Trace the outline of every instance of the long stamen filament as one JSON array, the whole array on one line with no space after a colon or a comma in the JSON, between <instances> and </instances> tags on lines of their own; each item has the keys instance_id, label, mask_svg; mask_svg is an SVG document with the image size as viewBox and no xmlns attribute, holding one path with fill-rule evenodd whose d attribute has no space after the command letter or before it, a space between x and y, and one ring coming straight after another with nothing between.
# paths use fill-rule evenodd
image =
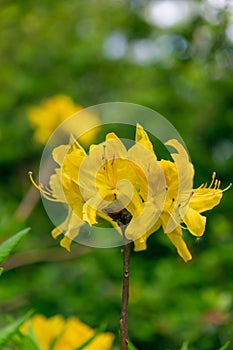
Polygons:
<instances>
[{"instance_id":1,"label":"long stamen filament","mask_svg":"<svg viewBox=\"0 0 233 350\"><path fill-rule=\"evenodd\" d=\"M30 170L28 173L30 180L32 183L40 192L44 197L45 198L48 200L56 202L60 202L58 200L53 197L52 192L51 190L47 191L43 189L41 185L39 185L35 182L33 178L32 173Z\"/></svg>"},{"instance_id":2,"label":"long stamen filament","mask_svg":"<svg viewBox=\"0 0 233 350\"><path fill-rule=\"evenodd\" d=\"M214 182L215 180L216 182L215 178L216 176L216 172L213 172L212 176L212 180L209 186L209 188L211 188Z\"/></svg>"},{"instance_id":3,"label":"long stamen filament","mask_svg":"<svg viewBox=\"0 0 233 350\"><path fill-rule=\"evenodd\" d=\"M224 192L228 190L232 185L232 183L230 183L226 188L221 191Z\"/></svg>"},{"instance_id":4,"label":"long stamen filament","mask_svg":"<svg viewBox=\"0 0 233 350\"><path fill-rule=\"evenodd\" d=\"M209 186L208 185L208 184L209 183L204 183L199 186L198 188L201 189L207 188L207 185L208 187L210 189L219 190L223 192L224 192L229 189L232 185L232 183L229 184L226 188L222 190L220 189L221 183L221 181L217 179L216 178L216 172L213 172L212 176L212 180ZM213 195L211 194L204 194L207 195Z\"/></svg>"},{"instance_id":5,"label":"long stamen filament","mask_svg":"<svg viewBox=\"0 0 233 350\"><path fill-rule=\"evenodd\" d=\"M41 191L41 187L38 185L37 185L32 176L32 172L30 170L28 173L30 180L34 186L35 187L40 191Z\"/></svg>"},{"instance_id":6,"label":"long stamen filament","mask_svg":"<svg viewBox=\"0 0 233 350\"><path fill-rule=\"evenodd\" d=\"M183 226L182 224L178 222L173 214L173 213L168 210L168 213L177 225L178 226L183 229L187 230L187 227Z\"/></svg>"}]
</instances>

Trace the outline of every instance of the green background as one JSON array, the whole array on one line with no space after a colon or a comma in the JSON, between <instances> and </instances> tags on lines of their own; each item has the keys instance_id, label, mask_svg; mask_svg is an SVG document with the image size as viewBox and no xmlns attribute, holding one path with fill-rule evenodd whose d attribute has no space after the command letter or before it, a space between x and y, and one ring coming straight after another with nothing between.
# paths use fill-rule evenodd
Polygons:
<instances>
[{"instance_id":1,"label":"green background","mask_svg":"<svg viewBox=\"0 0 233 350\"><path fill-rule=\"evenodd\" d=\"M60 313L66 316L75 315L91 326L96 328L103 323L116 335L115 348L119 348L118 334L121 288L121 249L90 249L73 243L72 254L64 252L50 236L52 226L40 201L26 221L16 219L13 214L30 187L27 172L32 169L37 175L43 147L33 141L33 129L27 119L27 109L56 94L66 94L85 107L105 102L117 101L136 103L152 108L163 115L174 125L185 141L196 170L195 186L210 180L212 172L216 171L224 189L232 181L233 163L233 41L232 37L233 9L232 1L225 1L226 5L224 9L213 1L190 1L194 6L188 19L163 27L151 22L148 15L149 1L97 0L41 1L23 0L19 1L1 1L0 22L1 39L0 44L0 78L1 82L0 105L0 166L1 174L0 197L0 241L4 240L23 227L32 226L31 232L6 263L7 270L1 278L0 297L0 321L3 326L9 315L15 317L32 308L37 312L50 316ZM233 337L233 295L232 190L228 190L218 208L206 214L207 224L205 236L199 241L185 232L185 236L193 255L193 260L186 265L178 256L162 232L158 232L149 239L147 252L132 253L129 328L130 339L138 349L149 350L180 349L182 343L187 340L192 350L215 350Z\"/></svg>"}]
</instances>

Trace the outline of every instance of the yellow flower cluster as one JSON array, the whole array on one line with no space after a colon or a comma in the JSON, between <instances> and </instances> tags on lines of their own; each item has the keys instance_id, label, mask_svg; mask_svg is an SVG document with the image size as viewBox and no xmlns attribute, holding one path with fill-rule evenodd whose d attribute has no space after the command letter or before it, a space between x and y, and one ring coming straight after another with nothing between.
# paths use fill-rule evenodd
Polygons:
<instances>
[{"instance_id":1,"label":"yellow flower cluster","mask_svg":"<svg viewBox=\"0 0 233 350\"><path fill-rule=\"evenodd\" d=\"M31 124L35 130L34 137L35 141L42 144L46 144L47 141L56 128L67 119L83 109L83 107L77 104L68 96L60 94L51 97L42 102L40 106L34 106L28 109L28 118ZM93 114L83 112L79 122L78 129L79 135L83 134L79 139L79 141L86 145L93 140L97 133L97 129L92 128L98 123L98 118ZM69 123L63 124L64 132L72 132L75 136L75 128L71 120ZM87 129L93 129L89 131L85 133Z\"/></svg>"},{"instance_id":2,"label":"yellow flower cluster","mask_svg":"<svg viewBox=\"0 0 233 350\"><path fill-rule=\"evenodd\" d=\"M88 155L75 139L68 145L61 145L53 150L53 158L59 167L55 169L55 173L50 178L50 188L46 190L36 185L44 197L51 200L68 204L69 211L66 220L51 232L54 238L63 233L64 236L60 244L69 251L71 242L78 234L81 227L85 221L90 225L96 224L99 216L108 221L122 234L122 228L127 239L134 241L135 251L145 250L147 238L161 227L167 236L176 248L180 256L187 262L192 258L182 236L182 228L184 227L189 230L191 234L198 237L203 235L207 219L201 213L218 205L222 197L223 192L220 188L220 181L216 180L214 172L209 188L206 184L196 189L193 189L194 170L187 153L183 146L175 139L169 140L165 145L173 150L171 154L173 161L165 160L158 161L153 146L146 132L141 126L137 124L135 142L131 148L127 149L118 137L113 133L107 134L105 142L101 144L91 146Z\"/></svg>"},{"instance_id":3,"label":"yellow flower cluster","mask_svg":"<svg viewBox=\"0 0 233 350\"><path fill-rule=\"evenodd\" d=\"M24 334L30 334L31 330L39 345L41 350L49 350L52 343L56 340L55 347L54 345L53 350L72 350L80 346L86 342L95 335L95 331L75 317L72 317L66 320L61 316L59 315L49 318L39 314L34 316L28 321L24 323L21 327L20 331ZM83 349L88 350L108 350L112 349L114 339L114 335L111 333L100 333Z\"/></svg>"}]
</instances>

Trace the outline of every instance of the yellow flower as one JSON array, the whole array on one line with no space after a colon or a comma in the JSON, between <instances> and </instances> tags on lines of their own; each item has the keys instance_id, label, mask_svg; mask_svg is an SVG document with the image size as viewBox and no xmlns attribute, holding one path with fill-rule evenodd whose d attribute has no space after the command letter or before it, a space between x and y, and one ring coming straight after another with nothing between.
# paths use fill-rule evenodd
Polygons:
<instances>
[{"instance_id":1,"label":"yellow flower","mask_svg":"<svg viewBox=\"0 0 233 350\"><path fill-rule=\"evenodd\" d=\"M176 149L176 153L171 153L174 162L165 160L161 160L160 163L164 171L166 180L167 190L166 200L160 217L156 224L157 230L161 225L164 232L176 248L179 254L185 262L189 261L192 257L182 236L182 228L187 228L191 234L198 237L203 235L206 223L206 217L202 216L200 213L211 209L220 203L223 192L228 189L231 185L224 190L220 190L220 181L215 178L216 174L214 172L212 176L212 182L208 188L206 183L195 189L193 189L193 181L194 171L193 166L190 162L187 154L185 150L177 140L170 140L165 144ZM137 251L146 249L146 240L149 236L145 235L136 241L136 249ZM181 226L184 223L186 227ZM151 177L155 174L151 173Z\"/></svg>"},{"instance_id":2,"label":"yellow flower","mask_svg":"<svg viewBox=\"0 0 233 350\"><path fill-rule=\"evenodd\" d=\"M71 317L66 320L61 316L59 315L49 318L39 314L34 316L28 321L23 324L20 330L24 334L30 334L31 329L41 349L42 350L48 350L55 338L57 339L56 344L53 349L56 350L72 350L88 341L95 333L95 331L75 317ZM110 350L112 347L114 339L114 335L111 333L100 333L83 349L88 350Z\"/></svg>"},{"instance_id":3,"label":"yellow flower","mask_svg":"<svg viewBox=\"0 0 233 350\"><path fill-rule=\"evenodd\" d=\"M151 195L151 189L147 177L152 168L156 172L152 182L159 193L162 189L164 200L166 193L164 184L160 181L156 181L162 170L157 161L148 137L139 124L136 132L136 144L128 151L121 141L114 133L109 133L106 137L105 143L91 146L88 155L77 141L71 140L71 145L62 145L54 149L53 158L60 167L55 169L55 174L51 176L49 184L50 189L45 189L41 186L36 185L44 197L50 200L68 204L68 215L65 221L51 232L54 238L63 233L64 237L60 244L68 250L73 239L78 235L80 227L86 222L90 225L96 224L99 216L108 221L121 233L121 226L127 226L125 232L127 238L134 240L148 231L155 224L157 219L154 208L150 201L145 200ZM156 193L155 188L152 193Z\"/></svg>"},{"instance_id":4,"label":"yellow flower","mask_svg":"<svg viewBox=\"0 0 233 350\"><path fill-rule=\"evenodd\" d=\"M142 212L145 205L144 200L148 193L148 187L147 180L142 168L132 159L132 148L128 152L123 144L113 132L106 136L106 140L105 144L98 145L91 147L89 155L85 159L79 172L79 185L83 190L84 198L86 202L83 209L83 218L91 225L97 223L97 215L107 218L110 222L114 221L120 225L117 226L127 225L126 234L128 239L128 229L131 223ZM123 212L126 213L118 221L117 214Z\"/></svg>"},{"instance_id":5,"label":"yellow flower","mask_svg":"<svg viewBox=\"0 0 233 350\"><path fill-rule=\"evenodd\" d=\"M69 97L65 95L56 95L42 102L40 106L35 106L28 109L28 118L33 127L35 128L34 139L41 144L45 144L51 135L60 124L73 115L83 109L83 107L77 104ZM94 139L97 133L97 128L93 128L98 124L98 119L95 115L86 112L82 112L82 123L79 123L78 128L78 135L81 135L79 139L83 144L87 144ZM76 135L77 124L77 120L73 121L71 120L68 122L63 124L63 131L71 133ZM84 132L89 129L91 129L90 131Z\"/></svg>"},{"instance_id":6,"label":"yellow flower","mask_svg":"<svg viewBox=\"0 0 233 350\"><path fill-rule=\"evenodd\" d=\"M174 199L170 197L167 202L168 205L161 216L162 228L172 242L176 247L179 254L185 261L189 261L192 257L182 237L182 228L181 224L184 223L191 234L198 237L202 236L204 232L206 223L206 217L201 215L200 213L213 208L220 203L224 190L220 190L220 181L215 178L216 174L213 172L212 181L209 187L206 185L201 185L199 188L187 191L182 193L182 181L180 185L181 189L180 188L181 195ZM163 164L168 186L177 181L177 171L173 169L175 167L174 163L169 164L166 160L161 164ZM184 168L183 170L184 174L188 168ZM173 171L170 171L172 167ZM170 209L169 206L169 201L170 203ZM171 223L169 227L169 222Z\"/></svg>"},{"instance_id":7,"label":"yellow flower","mask_svg":"<svg viewBox=\"0 0 233 350\"><path fill-rule=\"evenodd\" d=\"M68 204L68 215L65 221L51 232L54 238L63 233L64 237L61 241L61 245L69 251L71 242L79 233L80 227L86 222L90 225L98 224L98 216L110 222L121 235L123 226L126 239L134 241L136 251L147 249L146 242L148 237L162 226L164 232L176 248L180 256L186 261L191 260L191 255L182 237L182 224L186 225L188 230L195 236L200 236L204 233L206 218L199 213L211 209L220 202L223 192L220 188L220 182L213 177L210 187L202 186L197 189L193 190L193 182L194 170L187 153L183 146L176 140L170 140L166 143L166 147L172 147L171 155L174 161L163 160L158 161L147 134L141 126L137 125L136 131L135 144L128 150L117 136L113 133L107 134L105 142L97 145L92 145L88 155L76 140L71 140L71 145L62 145L54 149L53 157L59 167L55 169L55 174L50 177L50 189L45 190L40 186L35 185L47 199Z\"/></svg>"}]
</instances>

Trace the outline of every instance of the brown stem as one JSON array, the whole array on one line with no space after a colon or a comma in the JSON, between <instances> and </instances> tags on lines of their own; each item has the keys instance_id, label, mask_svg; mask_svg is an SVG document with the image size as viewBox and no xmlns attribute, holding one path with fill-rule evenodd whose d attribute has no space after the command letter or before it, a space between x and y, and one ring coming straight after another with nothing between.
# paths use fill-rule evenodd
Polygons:
<instances>
[{"instance_id":1,"label":"brown stem","mask_svg":"<svg viewBox=\"0 0 233 350\"><path fill-rule=\"evenodd\" d=\"M131 242L126 239L125 234L125 230L126 229L122 228L122 232L124 241L123 256L123 276L122 297L122 306L121 310L120 327L121 349L122 350L128 350L128 309L129 291L129 287L130 265L130 258Z\"/></svg>"}]
</instances>

